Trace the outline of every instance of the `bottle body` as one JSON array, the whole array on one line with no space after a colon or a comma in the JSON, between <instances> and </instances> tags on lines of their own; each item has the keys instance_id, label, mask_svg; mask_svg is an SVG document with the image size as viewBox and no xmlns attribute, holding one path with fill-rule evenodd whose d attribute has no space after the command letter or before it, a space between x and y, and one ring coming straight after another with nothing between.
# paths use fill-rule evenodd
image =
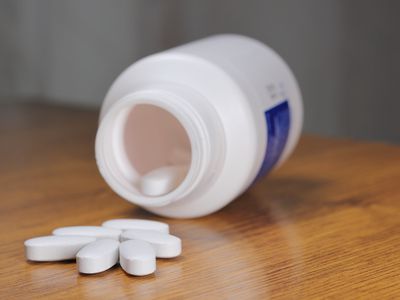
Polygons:
<instances>
[{"instance_id":1,"label":"bottle body","mask_svg":"<svg viewBox=\"0 0 400 300\"><path fill-rule=\"evenodd\" d=\"M256 40L236 35L219 35L183 45L143 59L132 65L120 75L111 87L102 106L99 129L96 139L96 158L101 173L109 185L122 197L160 215L171 217L197 217L211 213L223 207L247 189L256 178L264 175L284 161L294 149L301 131L303 111L300 92L293 74L281 58L269 48ZM141 195L140 182L144 174L155 169L177 164L186 171L184 178L173 190L154 196Z\"/></svg>"}]
</instances>

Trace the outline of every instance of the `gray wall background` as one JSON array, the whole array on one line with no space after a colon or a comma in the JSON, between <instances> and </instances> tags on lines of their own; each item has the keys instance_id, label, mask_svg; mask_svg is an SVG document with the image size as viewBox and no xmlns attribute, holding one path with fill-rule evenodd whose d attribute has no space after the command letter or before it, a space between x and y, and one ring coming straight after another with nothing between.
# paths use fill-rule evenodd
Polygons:
<instances>
[{"instance_id":1,"label":"gray wall background","mask_svg":"<svg viewBox=\"0 0 400 300\"><path fill-rule=\"evenodd\" d=\"M185 42L216 33L232 32L252 36L270 45L285 58L298 78L305 102L305 132L317 134L400 142L400 99L397 88L400 84L400 1L296 0L138 0L134 1L78 0L61 1L53 0L0 0L0 101L40 100L71 105L98 107L113 79L127 66L140 57Z\"/></svg>"}]
</instances>

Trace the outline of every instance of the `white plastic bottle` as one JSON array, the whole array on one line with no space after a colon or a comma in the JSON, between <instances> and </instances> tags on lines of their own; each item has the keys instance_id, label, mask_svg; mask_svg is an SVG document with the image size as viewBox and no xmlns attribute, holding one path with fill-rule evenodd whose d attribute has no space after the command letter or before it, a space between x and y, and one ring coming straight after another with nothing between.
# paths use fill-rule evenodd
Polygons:
<instances>
[{"instance_id":1,"label":"white plastic bottle","mask_svg":"<svg viewBox=\"0 0 400 300\"><path fill-rule=\"evenodd\" d=\"M95 148L98 167L105 180L118 195L159 215L181 218L199 217L219 210L245 191L256 179L282 163L294 149L301 131L303 114L301 96L296 80L286 63L270 48L254 39L237 35L228 34L213 36L146 57L127 68L114 82L107 94L102 107Z\"/></svg>"}]
</instances>

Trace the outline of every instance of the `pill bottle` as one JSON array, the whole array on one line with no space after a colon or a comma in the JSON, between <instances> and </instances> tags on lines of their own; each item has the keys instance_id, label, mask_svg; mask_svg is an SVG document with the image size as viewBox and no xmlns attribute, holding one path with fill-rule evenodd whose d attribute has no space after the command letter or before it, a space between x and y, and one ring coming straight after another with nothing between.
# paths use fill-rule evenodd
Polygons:
<instances>
[{"instance_id":1,"label":"pill bottle","mask_svg":"<svg viewBox=\"0 0 400 300\"><path fill-rule=\"evenodd\" d=\"M187 218L203 216L219 210L241 194L253 183L286 160L295 147L301 131L303 114L301 95L295 78L288 66L278 54L262 43L249 37L231 34L224 34L209 37L167 50L141 59L126 69L111 86L102 105L95 147L96 159L100 172L110 187L124 199L159 215L177 218Z\"/></svg>"}]
</instances>

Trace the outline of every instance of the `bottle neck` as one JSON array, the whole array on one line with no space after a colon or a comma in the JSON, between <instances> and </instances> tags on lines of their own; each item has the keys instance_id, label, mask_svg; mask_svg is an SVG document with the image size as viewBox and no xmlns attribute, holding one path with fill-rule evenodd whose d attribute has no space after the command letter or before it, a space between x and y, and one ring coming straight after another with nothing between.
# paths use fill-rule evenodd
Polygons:
<instances>
[{"instance_id":1,"label":"bottle neck","mask_svg":"<svg viewBox=\"0 0 400 300\"><path fill-rule=\"evenodd\" d=\"M191 194L206 187L218 173L223 164L224 144L224 135L218 116L207 100L195 91L183 86L172 84L160 84L145 87L123 97L112 105L101 120L96 138L96 159L101 174L114 191L127 200L136 204L147 207L157 207L164 206L176 201L182 201ZM171 190L161 194L149 196L141 190L140 185L146 172L174 164L183 166L186 173L182 180Z\"/></svg>"}]
</instances>

